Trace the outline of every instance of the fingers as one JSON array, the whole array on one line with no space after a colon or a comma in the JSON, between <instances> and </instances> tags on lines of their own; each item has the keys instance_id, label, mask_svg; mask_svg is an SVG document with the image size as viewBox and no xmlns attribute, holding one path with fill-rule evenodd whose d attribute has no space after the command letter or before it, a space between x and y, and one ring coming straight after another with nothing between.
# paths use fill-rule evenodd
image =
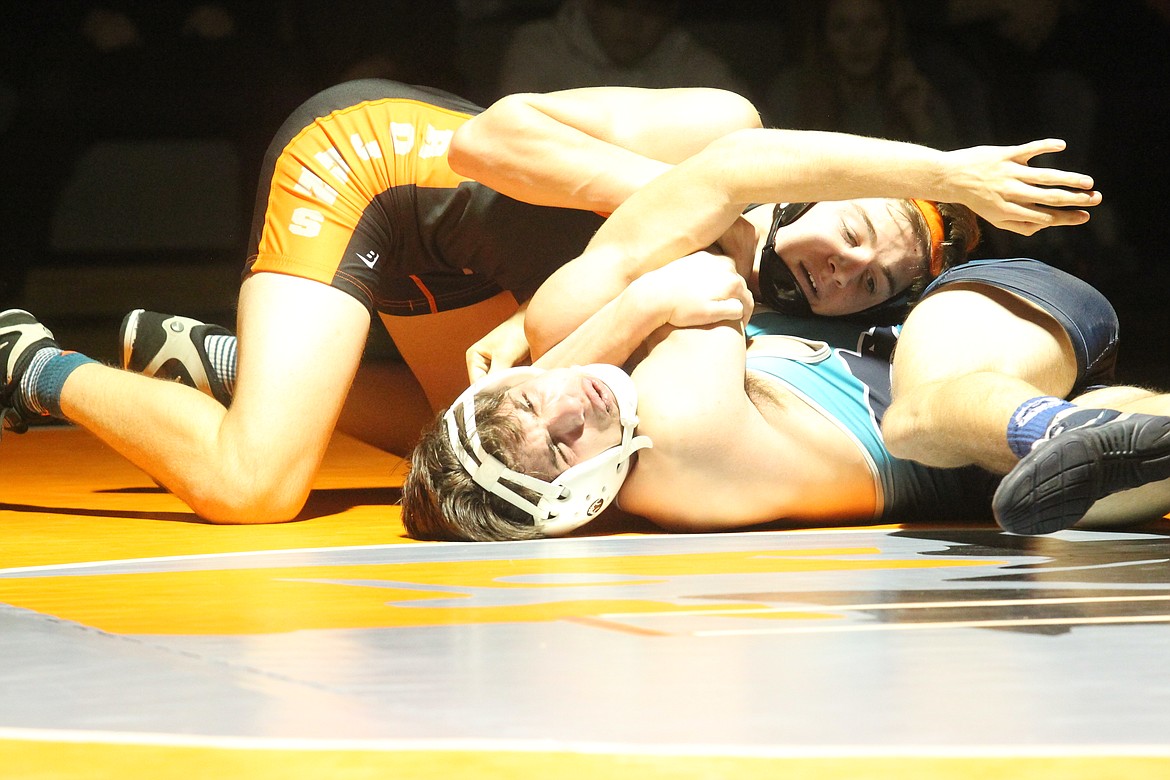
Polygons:
<instances>
[{"instance_id":1,"label":"fingers","mask_svg":"<svg viewBox=\"0 0 1170 780\"><path fill-rule=\"evenodd\" d=\"M708 319L710 323L714 323L726 321L738 321L742 319L744 312L743 307L743 303L739 298L712 302L708 310L709 315Z\"/></svg>"},{"instance_id":2,"label":"fingers","mask_svg":"<svg viewBox=\"0 0 1170 780\"><path fill-rule=\"evenodd\" d=\"M1081 210L1055 210L1040 208L1035 208L1022 212L1026 219L1008 219L997 221L995 227L1028 236L1048 227L1081 225L1090 220L1089 212Z\"/></svg>"},{"instance_id":3,"label":"fingers","mask_svg":"<svg viewBox=\"0 0 1170 780\"><path fill-rule=\"evenodd\" d=\"M751 292L745 285L744 294L741 298L743 311L741 319L741 323L746 327L754 311L754 298Z\"/></svg>"},{"instance_id":4,"label":"fingers","mask_svg":"<svg viewBox=\"0 0 1170 780\"><path fill-rule=\"evenodd\" d=\"M1042 139L1013 147L1008 147L1009 158L1021 165L1028 166L1028 170L1018 177L1023 181L1042 187L1065 188L1072 190L1085 191L1093 191L1094 183L1092 177L1085 174L1052 168L1037 168L1029 166L1032 159L1041 155L1062 152L1066 147L1066 143L1061 139Z\"/></svg>"},{"instance_id":5,"label":"fingers","mask_svg":"<svg viewBox=\"0 0 1170 780\"><path fill-rule=\"evenodd\" d=\"M1101 194L1096 191L1074 191L1057 188L1038 187L1029 189L1017 200L1029 206L1034 205L1041 208L1060 210L1083 211L1099 204L1102 199Z\"/></svg>"},{"instance_id":6,"label":"fingers","mask_svg":"<svg viewBox=\"0 0 1170 780\"><path fill-rule=\"evenodd\" d=\"M465 359L469 380L472 384L487 375L489 368L488 356L478 351L473 347L466 352Z\"/></svg>"},{"instance_id":7,"label":"fingers","mask_svg":"<svg viewBox=\"0 0 1170 780\"><path fill-rule=\"evenodd\" d=\"M488 375L500 372L517 365L527 356L527 351L517 355L515 351L500 349L493 351L481 351L474 347L466 352L466 366L469 379L472 383Z\"/></svg>"},{"instance_id":8,"label":"fingers","mask_svg":"<svg viewBox=\"0 0 1170 780\"><path fill-rule=\"evenodd\" d=\"M1094 181L1090 175L1049 168L1033 168L1029 167L1020 172L1019 178L1029 184L1040 187L1058 188L1079 193L1093 193Z\"/></svg>"},{"instance_id":9,"label":"fingers","mask_svg":"<svg viewBox=\"0 0 1170 780\"><path fill-rule=\"evenodd\" d=\"M1012 157L1018 161L1026 164L1032 158L1040 155L1062 151L1067 147L1064 140L1051 138L1038 140L1012 147Z\"/></svg>"},{"instance_id":10,"label":"fingers","mask_svg":"<svg viewBox=\"0 0 1170 780\"><path fill-rule=\"evenodd\" d=\"M754 299L749 289L740 277L736 277L736 283L730 284L725 297L720 300L713 301L711 310L712 314L710 322L733 321L739 321L746 325L754 310Z\"/></svg>"}]
</instances>

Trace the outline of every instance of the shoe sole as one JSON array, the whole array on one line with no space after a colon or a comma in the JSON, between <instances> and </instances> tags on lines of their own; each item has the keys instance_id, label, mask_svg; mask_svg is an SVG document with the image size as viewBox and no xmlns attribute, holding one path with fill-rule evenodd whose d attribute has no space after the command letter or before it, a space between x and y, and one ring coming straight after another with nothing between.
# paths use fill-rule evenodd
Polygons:
<instances>
[{"instance_id":1,"label":"shoe sole","mask_svg":"<svg viewBox=\"0 0 1170 780\"><path fill-rule=\"evenodd\" d=\"M1093 428L1088 428L1063 434L1026 456L1001 482L992 501L996 522L1007 532L1030 535L1051 533L1072 527L1086 514L1095 502L1109 495L1170 477L1170 418L1146 416L1131 425L1136 415Z\"/></svg>"}]
</instances>

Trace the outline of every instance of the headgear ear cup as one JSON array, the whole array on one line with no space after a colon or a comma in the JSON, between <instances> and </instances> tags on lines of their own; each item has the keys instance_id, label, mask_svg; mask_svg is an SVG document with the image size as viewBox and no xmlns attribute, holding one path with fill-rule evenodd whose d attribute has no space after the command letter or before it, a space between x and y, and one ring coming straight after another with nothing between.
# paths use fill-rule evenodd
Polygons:
<instances>
[{"instance_id":1,"label":"headgear ear cup","mask_svg":"<svg viewBox=\"0 0 1170 780\"><path fill-rule=\"evenodd\" d=\"M775 236L780 227L790 224L809 210L815 203L803 203L777 204L773 213L773 221L760 255L758 282L763 302L772 309L785 315L806 317L812 315L811 307L801 287L788 267L775 252L774 247Z\"/></svg>"}]
</instances>

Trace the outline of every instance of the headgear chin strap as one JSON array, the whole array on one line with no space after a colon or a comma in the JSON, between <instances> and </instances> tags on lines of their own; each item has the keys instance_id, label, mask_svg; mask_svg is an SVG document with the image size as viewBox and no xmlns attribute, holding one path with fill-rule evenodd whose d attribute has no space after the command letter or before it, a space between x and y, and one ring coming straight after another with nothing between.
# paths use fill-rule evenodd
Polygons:
<instances>
[{"instance_id":1,"label":"headgear chin strap","mask_svg":"<svg viewBox=\"0 0 1170 780\"><path fill-rule=\"evenodd\" d=\"M638 422L636 387L628 374L613 365L595 364L583 367L582 371L604 382L616 398L622 429L622 438L619 444L571 467L550 482L509 468L485 450L476 427L474 396L507 378L539 375L543 370L530 367L515 367L483 378L464 391L444 415L449 440L460 463L476 484L530 515L538 531L547 536L564 535L592 520L613 501L629 473L629 460L636 451L652 446L649 437L633 435ZM534 503L503 480L535 492L538 498ZM459 426L460 416L468 445L464 445Z\"/></svg>"},{"instance_id":2,"label":"headgear chin strap","mask_svg":"<svg viewBox=\"0 0 1170 780\"><path fill-rule=\"evenodd\" d=\"M774 250L776 232L805 214L815 203L777 204L774 211L773 222L761 252L758 275L761 298L766 305L782 314L799 317L814 316L810 304L792 272ZM838 316L861 320L873 325L890 325L902 323L917 298L909 288L876 305L855 313ZM929 201L915 199L910 201L923 217L929 233L929 252L928 273L931 279L941 273L944 250L950 243L945 241L945 232L943 222L936 205Z\"/></svg>"}]
</instances>

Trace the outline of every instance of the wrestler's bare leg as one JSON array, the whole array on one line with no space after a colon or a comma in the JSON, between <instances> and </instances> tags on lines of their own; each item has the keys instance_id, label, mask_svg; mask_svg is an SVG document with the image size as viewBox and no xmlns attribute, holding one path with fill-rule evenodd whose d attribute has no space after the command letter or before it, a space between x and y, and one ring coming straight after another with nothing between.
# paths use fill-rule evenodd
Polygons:
<instances>
[{"instance_id":1,"label":"wrestler's bare leg","mask_svg":"<svg viewBox=\"0 0 1170 780\"><path fill-rule=\"evenodd\" d=\"M417 443L421 430L434 418L434 412L421 387L408 366L396 359L363 363L359 368L337 424L337 429L354 438L388 452L401 456L407 456Z\"/></svg>"},{"instance_id":2,"label":"wrestler's bare leg","mask_svg":"<svg viewBox=\"0 0 1170 780\"><path fill-rule=\"evenodd\" d=\"M910 315L900 338L894 364L894 402L883 420L883 432L891 453L944 467L977 464L1022 480L1017 458L1007 446L1007 423L1021 403L1040 396L1065 397L1075 380L1075 359L1066 332L1049 314L1008 293L979 284L945 289L925 299ZM1146 521L1170 513L1170 480L1159 479L1137 488L1117 491L1093 503L1076 527L1096 527ZM1117 386L1096 390L1071 399L1079 407L1170 416L1170 396L1138 388ZM1030 511L1006 513L1018 491L1001 489L1003 499L997 494L997 517L1009 528L1056 530L1076 522L1076 513L1065 523L1060 521L1062 501L1043 492L1044 502L1019 504ZM1029 488L1032 471L1020 485ZM1039 524L1033 518L1057 517Z\"/></svg>"},{"instance_id":3,"label":"wrestler's bare leg","mask_svg":"<svg viewBox=\"0 0 1170 780\"><path fill-rule=\"evenodd\" d=\"M1018 461L1007 445L1007 422L1021 403L1037 396L1066 397L1076 379L1076 359L1067 335L1058 322L1038 307L998 288L972 283L953 284L923 300L910 314L901 333L893 365L893 402L883 419L882 428L887 447L897 457L916 460L933 466L952 467L973 464L1004 474Z\"/></svg>"},{"instance_id":4,"label":"wrestler's bare leg","mask_svg":"<svg viewBox=\"0 0 1170 780\"><path fill-rule=\"evenodd\" d=\"M68 418L90 430L177 495L202 517L219 523L262 523L292 520L304 504L362 354L369 326L369 314L356 299L324 284L288 276L262 272L246 279L241 290L238 321L239 367L235 396L229 410L192 388L94 364L82 366L70 375L62 390L61 407Z\"/></svg>"},{"instance_id":5,"label":"wrestler's bare leg","mask_svg":"<svg viewBox=\"0 0 1170 780\"><path fill-rule=\"evenodd\" d=\"M382 316L383 323L400 353L422 387L433 409L437 410L450 405L469 384L465 354L472 345L516 311L518 305L511 293L503 292L489 299L473 305L438 313L411 317Z\"/></svg>"}]
</instances>

